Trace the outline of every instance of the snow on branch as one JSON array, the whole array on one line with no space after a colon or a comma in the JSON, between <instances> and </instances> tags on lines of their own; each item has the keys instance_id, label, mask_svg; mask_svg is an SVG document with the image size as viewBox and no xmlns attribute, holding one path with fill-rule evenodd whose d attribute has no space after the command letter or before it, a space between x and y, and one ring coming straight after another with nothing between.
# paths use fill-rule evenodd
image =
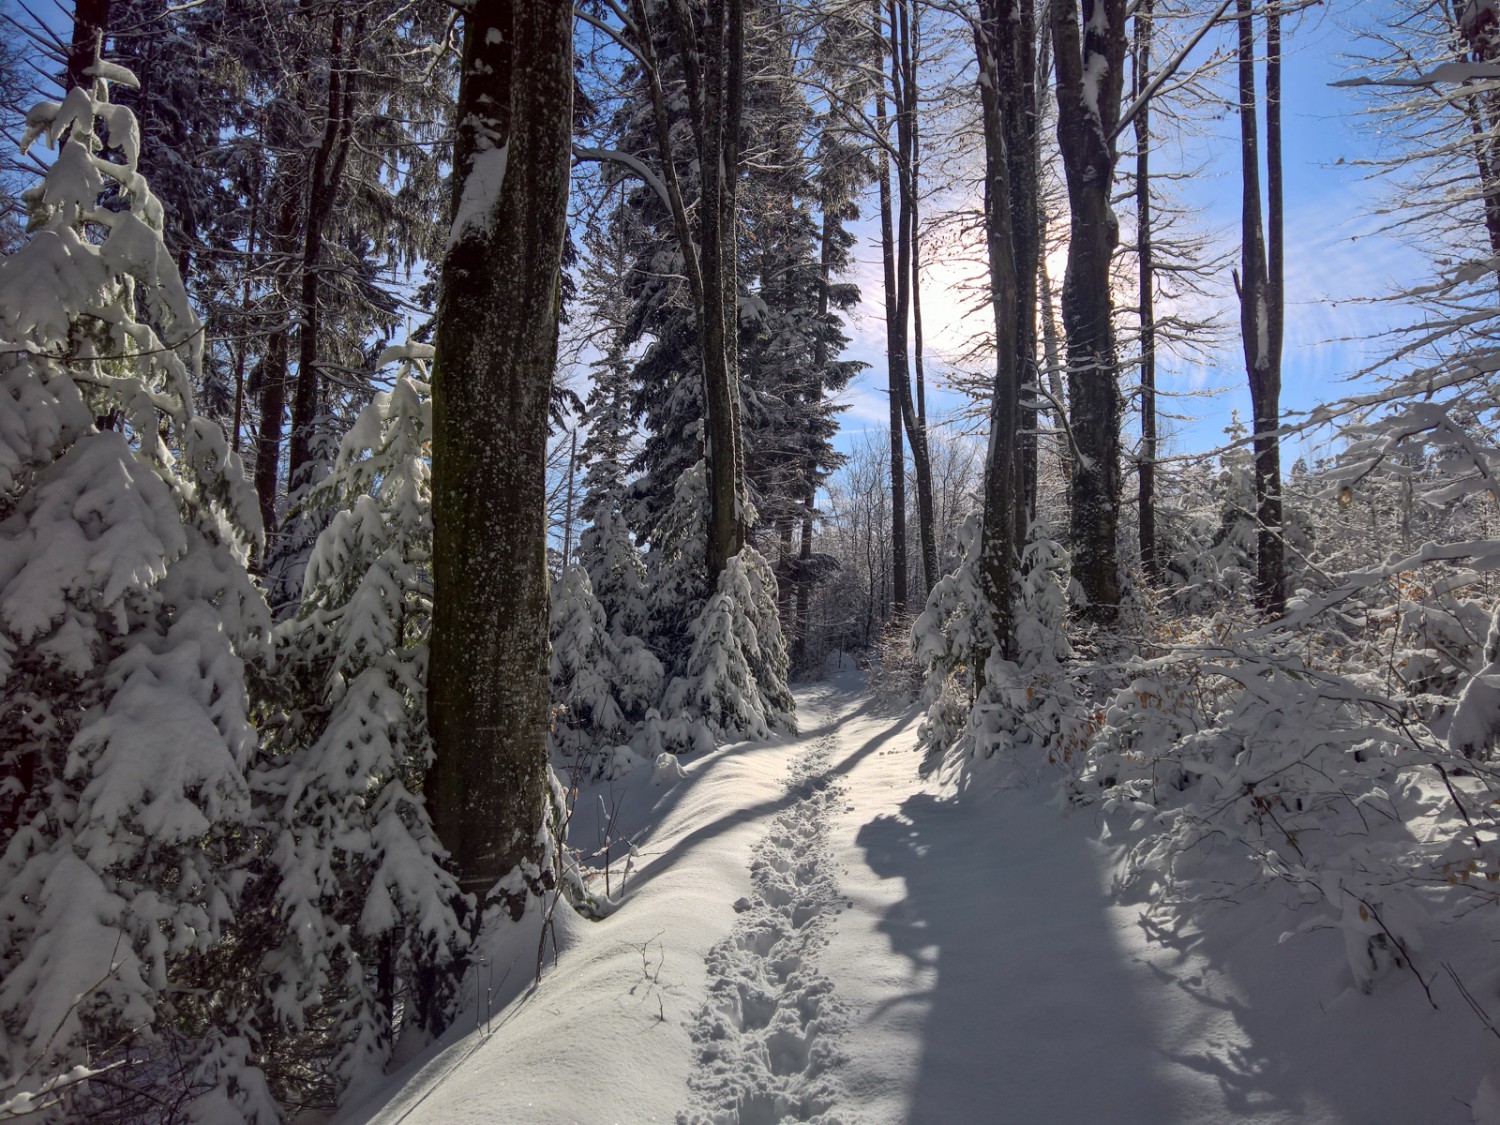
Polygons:
<instances>
[{"instance_id":1,"label":"snow on branch","mask_svg":"<svg viewBox=\"0 0 1500 1125\"><path fill-rule=\"evenodd\" d=\"M670 211L673 203L665 183L644 162L634 155L622 151L580 146L574 146L574 155L576 160L618 164L627 169L653 190Z\"/></svg>"}]
</instances>

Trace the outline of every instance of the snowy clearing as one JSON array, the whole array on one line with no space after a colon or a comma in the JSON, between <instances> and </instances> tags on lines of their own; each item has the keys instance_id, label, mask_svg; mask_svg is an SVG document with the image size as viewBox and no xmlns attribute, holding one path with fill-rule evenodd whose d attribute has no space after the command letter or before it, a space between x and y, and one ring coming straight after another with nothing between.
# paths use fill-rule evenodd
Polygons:
<instances>
[{"instance_id":1,"label":"snowy clearing","mask_svg":"<svg viewBox=\"0 0 1500 1125\"><path fill-rule=\"evenodd\" d=\"M849 672L797 692L802 734L684 759L688 776L673 783L642 770L606 792L582 792L572 824L573 843L589 849L602 828L589 812L619 802L613 838L640 824L623 904L599 923L558 912L560 960L536 989L526 989L536 956L535 929L511 939L512 954L495 960L491 1019L471 1007L441 1044L339 1115L340 1123L709 1123L725 1125L1011 1122L1470 1122L1475 1092L1494 1063L1494 1044L1445 980L1432 1009L1410 973L1383 977L1369 996L1356 989L1335 927L1282 937L1308 921L1266 900L1224 907L1195 930L1112 897L1118 857L1093 811L1059 807L1049 786L954 793L919 775L915 710L894 711ZM618 897L625 849L617 846L611 886Z\"/></svg>"}]
</instances>

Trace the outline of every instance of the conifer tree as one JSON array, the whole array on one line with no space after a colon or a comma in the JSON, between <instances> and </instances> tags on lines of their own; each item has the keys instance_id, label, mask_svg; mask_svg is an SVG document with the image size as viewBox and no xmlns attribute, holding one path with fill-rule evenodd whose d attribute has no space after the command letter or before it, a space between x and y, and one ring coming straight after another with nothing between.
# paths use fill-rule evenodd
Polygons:
<instances>
[{"instance_id":1,"label":"conifer tree","mask_svg":"<svg viewBox=\"0 0 1500 1125\"><path fill-rule=\"evenodd\" d=\"M248 714L246 662L265 655L269 615L245 568L260 533L255 500L221 430L195 412L193 392L202 360L201 328L163 238L164 211L139 171L139 134L132 113L108 100L108 86L133 84L132 74L95 56L84 85L31 110L23 149L43 134L60 149L42 182L26 193L32 237L18 252L0 260L0 383L12 408L0 413L0 750L8 783L0 797L0 1069L30 1090L74 1065L94 1064L130 1037L132 1063L111 1076L129 1095L175 1064L193 1112L270 1123L276 1116L264 1078L252 1063L254 1029L234 1004L209 1005L180 985L231 926L252 816L246 769L258 742ZM89 1093L80 1088L69 1112L87 1113Z\"/></svg>"},{"instance_id":2,"label":"conifer tree","mask_svg":"<svg viewBox=\"0 0 1500 1125\"><path fill-rule=\"evenodd\" d=\"M392 391L377 395L345 438L331 473L310 498L336 512L311 552L301 609L279 629L278 677L287 684L287 720L277 731L274 755L256 779L269 820L279 829L270 850L271 897L284 928L264 961L273 978L268 1000L276 1019L293 1032L320 1025L338 1088L347 1089L378 1074L392 1051L399 1000L411 1026L430 1034L442 1028L452 994L451 971L464 942L455 910L459 894L418 793L432 754L426 721L427 648L431 621L432 511L430 477L424 447L431 434L431 407L424 379L430 346L388 348L380 360L403 362Z\"/></svg>"}]
</instances>

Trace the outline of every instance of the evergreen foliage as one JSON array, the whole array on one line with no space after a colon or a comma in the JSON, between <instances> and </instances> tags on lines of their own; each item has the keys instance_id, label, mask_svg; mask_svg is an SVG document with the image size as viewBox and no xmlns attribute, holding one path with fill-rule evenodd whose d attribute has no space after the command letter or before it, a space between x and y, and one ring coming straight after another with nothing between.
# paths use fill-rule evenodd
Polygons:
<instances>
[{"instance_id":1,"label":"evergreen foliage","mask_svg":"<svg viewBox=\"0 0 1500 1125\"><path fill-rule=\"evenodd\" d=\"M360 414L327 478L313 489L309 500L336 513L311 552L301 607L278 631L278 676L284 685L287 713L257 786L276 834L269 857L271 887L264 888L285 928L264 961L273 981L267 1000L278 1024L294 1033L320 1025L335 1054L330 1066L335 1089L352 1089L380 1072L390 1055L402 1007L407 1027L430 1035L445 1025L452 999L451 975L466 942L456 910L463 906L418 792L433 752L426 728L427 639L430 632L432 523L430 473L424 449L431 430L431 407L424 378L430 346L387 348L381 362L401 360L403 373Z\"/></svg>"},{"instance_id":2,"label":"evergreen foliage","mask_svg":"<svg viewBox=\"0 0 1500 1125\"><path fill-rule=\"evenodd\" d=\"M30 112L24 147L43 135L60 148L42 183L27 192L30 240L0 263L0 381L13 408L0 413L0 720L6 782L0 796L0 1062L12 1089L35 1090L70 1067L119 1067L113 1082L128 1103L164 1064L181 1066L195 1114L230 1108L244 1120L270 1122L276 1114L250 1055L255 1032L234 1005L212 1005L182 985L232 926L254 822L247 770L257 749L246 684L268 651L270 617L244 566L260 534L254 497L220 429L195 413L193 392L204 353L200 326L163 238L163 209L138 169L139 135L133 114L109 101L108 85L135 81L124 68L100 63L93 90L73 87L61 103L42 102ZM70 1112L85 1112L101 1094L78 1094Z\"/></svg>"}]
</instances>

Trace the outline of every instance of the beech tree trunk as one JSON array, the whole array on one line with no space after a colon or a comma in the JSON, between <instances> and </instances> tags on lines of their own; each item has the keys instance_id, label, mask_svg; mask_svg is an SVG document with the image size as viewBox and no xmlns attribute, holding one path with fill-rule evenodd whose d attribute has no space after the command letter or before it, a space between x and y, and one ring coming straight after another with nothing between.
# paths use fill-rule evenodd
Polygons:
<instances>
[{"instance_id":1,"label":"beech tree trunk","mask_svg":"<svg viewBox=\"0 0 1500 1125\"><path fill-rule=\"evenodd\" d=\"M514 919L551 876L542 869L549 715L546 460L549 397L557 351L560 282L569 186L573 96L572 5L566 0L477 0L466 10L453 168L455 226L443 264L433 380L434 603L427 712L436 755L425 787L436 831L456 864L460 887L506 906Z\"/></svg>"},{"instance_id":2,"label":"beech tree trunk","mask_svg":"<svg viewBox=\"0 0 1500 1125\"><path fill-rule=\"evenodd\" d=\"M1278 616L1285 612L1284 554L1280 479L1279 418L1281 327L1281 241L1279 229L1274 233L1275 281L1268 260L1261 208L1253 11L1250 0L1237 0L1239 58L1238 63L1242 157L1242 264L1238 280L1243 348L1252 403L1258 531L1257 538L1256 603L1267 613ZM1268 67L1268 152L1273 204L1272 227L1280 228L1279 58L1274 81ZM1275 19L1274 52L1279 55L1279 18ZM1272 127L1271 101L1274 89L1277 106ZM1273 149L1270 134L1278 134Z\"/></svg>"},{"instance_id":3,"label":"beech tree trunk","mask_svg":"<svg viewBox=\"0 0 1500 1125\"><path fill-rule=\"evenodd\" d=\"M1062 316L1067 342L1070 424L1079 451L1072 480L1071 530L1074 575L1086 595L1085 617L1101 625L1113 624L1118 615L1120 595L1116 550L1120 493L1120 432L1121 408L1109 267L1120 235L1110 199L1116 155L1112 139L1119 118L1125 48L1126 0L1052 0L1051 13L1056 62L1058 110L1057 132L1065 170L1071 217L1067 271L1062 294Z\"/></svg>"},{"instance_id":4,"label":"beech tree trunk","mask_svg":"<svg viewBox=\"0 0 1500 1125\"><path fill-rule=\"evenodd\" d=\"M902 420L903 388L906 382L905 312L900 303L895 228L894 230L890 155L887 148L890 136L883 83L876 92L876 121L881 147L878 175L887 345L890 452L892 559L892 610L897 615L905 612L909 599L906 548L905 457ZM876 39L883 43L879 0L873 0L873 22Z\"/></svg>"},{"instance_id":5,"label":"beech tree trunk","mask_svg":"<svg viewBox=\"0 0 1500 1125\"><path fill-rule=\"evenodd\" d=\"M1134 119L1137 146L1136 171L1137 243L1140 332L1140 388L1141 444L1138 471L1139 552L1142 569L1153 581L1159 576L1155 523L1155 468L1158 449L1155 381L1154 262L1150 168L1150 138L1149 103L1141 106ZM1152 0L1140 0L1134 17L1135 59L1134 72L1136 95L1143 91L1151 67Z\"/></svg>"},{"instance_id":6,"label":"beech tree trunk","mask_svg":"<svg viewBox=\"0 0 1500 1125\"><path fill-rule=\"evenodd\" d=\"M1022 405L1024 339L1021 274L1028 236L1017 229L1024 217L1015 213L1016 179L1024 179L1028 157L1020 143L1025 114L1016 111L1023 94L1031 46L1025 14L1030 0L981 0L975 35L985 139L984 205L991 301L995 325L996 369L983 488L983 520L980 561L980 584L989 605L995 643L1008 659L1016 656L1013 595L1022 547L1017 528L1024 528L1023 448L1019 433Z\"/></svg>"}]
</instances>

